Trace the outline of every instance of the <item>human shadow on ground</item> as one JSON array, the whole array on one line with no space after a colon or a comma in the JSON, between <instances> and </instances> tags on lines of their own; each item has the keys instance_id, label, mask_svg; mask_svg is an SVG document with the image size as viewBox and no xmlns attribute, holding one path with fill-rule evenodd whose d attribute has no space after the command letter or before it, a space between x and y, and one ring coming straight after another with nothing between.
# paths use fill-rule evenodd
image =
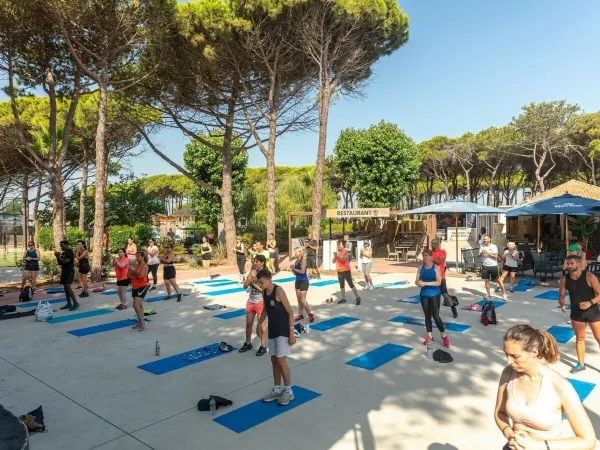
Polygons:
<instances>
[{"instance_id":1,"label":"human shadow on ground","mask_svg":"<svg viewBox=\"0 0 600 450\"><path fill-rule=\"evenodd\" d=\"M428 447L428 450L459 450L458 448L450 444L446 444L434 443Z\"/></svg>"}]
</instances>

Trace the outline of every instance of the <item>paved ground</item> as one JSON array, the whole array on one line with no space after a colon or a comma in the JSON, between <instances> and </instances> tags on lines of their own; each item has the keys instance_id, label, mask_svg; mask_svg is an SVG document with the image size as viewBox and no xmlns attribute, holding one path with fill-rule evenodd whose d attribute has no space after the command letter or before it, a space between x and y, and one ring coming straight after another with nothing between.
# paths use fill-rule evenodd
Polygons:
<instances>
[{"instance_id":1,"label":"paved ground","mask_svg":"<svg viewBox=\"0 0 600 450\"><path fill-rule=\"evenodd\" d=\"M531 292L511 294L511 301L498 308L499 325L484 327L479 321L479 313L465 311L454 321L447 307L442 312L443 321L472 325L465 333L449 332L453 362L446 365L427 360L421 340L425 328L388 322L398 315L422 318L421 306L396 301L417 293L412 274L389 274L374 277L377 284L407 280L412 284L362 292L363 305L325 305L324 300L338 292L337 284L310 288L308 296L318 323L341 315L361 319L328 331L313 330L299 339L290 359L293 384L321 395L239 433L216 422L207 412L197 412L196 401L215 393L233 401L233 406L217 411L217 419L239 409L239 417L230 420L239 428L278 409L242 409L261 398L272 386L269 356L256 357L253 352L226 354L157 376L137 367L224 340L238 347L244 340L244 316L226 320L212 317L223 311L206 311L201 306L216 302L228 306L226 312L244 307L245 293L210 296L212 292L238 286L201 288L202 292L192 292L187 284L185 302L162 301L150 304L157 312L145 333L134 332L128 327L82 337L66 333L72 330L119 321L133 316L133 310L115 311L116 295L95 294L84 302L81 313L106 309L112 313L55 324L35 323L32 317L0 321L0 400L6 408L19 415L43 405L48 433L31 436L31 450L66 450L176 450L207 448L232 449L394 449L403 450L500 449L504 442L493 421L493 411L497 382L505 363L501 340L504 330L515 324L526 322L545 329L553 325L567 325L555 302L532 297L551 288L536 287ZM371 371L345 363L385 344L394 344L413 348L409 352ZM464 304L481 299L482 283L450 278L449 285ZM600 358L598 346L589 338L588 370L577 379L600 384ZM600 433L600 388L595 388L584 402L596 429ZM560 346L563 359L554 368L566 376L575 358L574 340ZM293 282L282 283L294 306ZM154 355L155 340L161 341L161 357ZM58 311L56 318L72 314Z\"/></svg>"}]
</instances>

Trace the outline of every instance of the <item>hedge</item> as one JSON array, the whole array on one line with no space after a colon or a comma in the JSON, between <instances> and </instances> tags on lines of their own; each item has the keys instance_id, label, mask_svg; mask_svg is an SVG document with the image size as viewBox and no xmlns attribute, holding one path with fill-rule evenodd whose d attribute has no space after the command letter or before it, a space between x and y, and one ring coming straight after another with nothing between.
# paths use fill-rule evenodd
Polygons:
<instances>
[{"instance_id":1,"label":"hedge","mask_svg":"<svg viewBox=\"0 0 600 450\"><path fill-rule=\"evenodd\" d=\"M41 227L38 233L38 239L40 247L44 250L59 250L54 248L54 237L52 227ZM83 240L88 244L88 235L86 231L82 231L75 227L66 227L66 239L68 240L71 247L75 248L78 240Z\"/></svg>"}]
</instances>

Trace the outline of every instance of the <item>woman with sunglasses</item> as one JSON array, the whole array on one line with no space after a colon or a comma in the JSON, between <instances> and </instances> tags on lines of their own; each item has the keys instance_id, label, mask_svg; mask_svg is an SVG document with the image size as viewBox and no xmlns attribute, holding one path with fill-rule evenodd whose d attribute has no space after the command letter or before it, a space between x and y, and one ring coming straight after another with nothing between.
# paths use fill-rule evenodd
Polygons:
<instances>
[{"instance_id":1,"label":"woman with sunglasses","mask_svg":"<svg viewBox=\"0 0 600 450\"><path fill-rule=\"evenodd\" d=\"M156 290L158 276L157 278L158 269L160 262L159 254L159 249L154 239L150 237L149 244L147 249L148 259L148 266L149 270L152 275L153 279L153 283L150 290Z\"/></svg>"},{"instance_id":2,"label":"woman with sunglasses","mask_svg":"<svg viewBox=\"0 0 600 450\"><path fill-rule=\"evenodd\" d=\"M35 247L35 242L29 242L28 247L24 254L23 259L25 263L22 280L21 289L23 289L29 279L31 280L31 286L34 294L35 293L37 274L39 271L39 265L40 255L39 251Z\"/></svg>"},{"instance_id":3,"label":"woman with sunglasses","mask_svg":"<svg viewBox=\"0 0 600 450\"><path fill-rule=\"evenodd\" d=\"M362 267L362 271L364 276L365 282L364 290L373 290L373 285L372 278L370 274L372 266L372 248L369 240L364 240L363 247L360 252L360 255Z\"/></svg>"}]
</instances>

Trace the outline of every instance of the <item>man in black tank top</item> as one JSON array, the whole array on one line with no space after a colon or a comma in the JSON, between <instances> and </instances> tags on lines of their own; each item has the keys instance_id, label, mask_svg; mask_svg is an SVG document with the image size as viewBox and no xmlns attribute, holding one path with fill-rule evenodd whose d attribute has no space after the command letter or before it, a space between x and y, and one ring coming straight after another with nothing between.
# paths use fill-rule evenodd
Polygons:
<instances>
[{"instance_id":1,"label":"man in black tank top","mask_svg":"<svg viewBox=\"0 0 600 450\"><path fill-rule=\"evenodd\" d=\"M576 336L576 347L578 362L576 366L571 369L571 373L577 373L585 370L585 364L584 360L585 354L586 324L589 324L594 336L598 343L600 343L600 310L598 304L600 301L600 283L597 277L581 268L579 256L571 255L566 258L566 267L568 274L561 279L559 293L559 303L563 312L566 313L566 306L565 299L567 290L569 292L571 308L570 318L572 326Z\"/></svg>"},{"instance_id":2,"label":"man in black tank top","mask_svg":"<svg viewBox=\"0 0 600 450\"><path fill-rule=\"evenodd\" d=\"M266 402L271 402L277 400L279 404L285 406L295 398L291 386L291 376L286 357L291 353L291 348L296 342L294 331L294 315L284 290L272 282L272 275L268 270L264 269L257 274L258 282L263 291L264 304L267 314L262 314L258 324L259 328L268 316L268 345L273 369L274 389L262 399ZM282 376L284 381L284 387L280 386Z\"/></svg>"}]
</instances>

